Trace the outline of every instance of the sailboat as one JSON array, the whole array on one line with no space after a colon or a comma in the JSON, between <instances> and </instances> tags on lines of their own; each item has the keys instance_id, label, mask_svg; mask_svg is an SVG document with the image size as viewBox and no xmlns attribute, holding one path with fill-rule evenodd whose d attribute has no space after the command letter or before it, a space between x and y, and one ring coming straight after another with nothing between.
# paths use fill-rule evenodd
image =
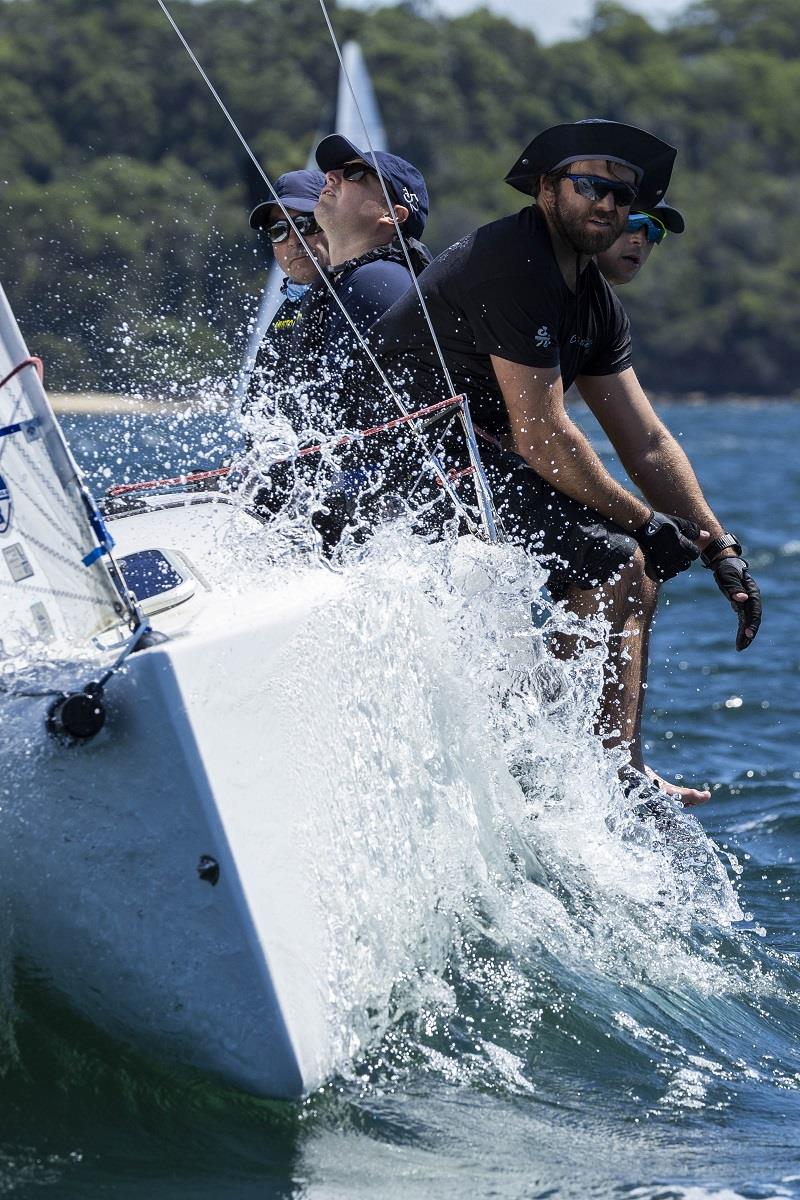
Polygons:
<instances>
[{"instance_id":1,"label":"sailboat","mask_svg":"<svg viewBox=\"0 0 800 1200\"><path fill-rule=\"evenodd\" d=\"M244 1090L277 1098L302 1096L328 1075L334 1064L326 1013L328 952L314 909L313 869L295 835L311 797L306 781L283 754L282 654L336 597L338 576L320 568L267 591L261 578L230 588L228 545L244 543L262 528L256 520L215 494L150 496L105 525L93 503L61 433L4 293L0 293L0 468L3 484L0 572L5 662L24 652L27 664L40 660L34 686L6 676L0 699L4 737L5 834L13 848L13 918L18 956L96 1025L155 1054L194 1066Z\"/></svg>"},{"instance_id":2,"label":"sailboat","mask_svg":"<svg viewBox=\"0 0 800 1200\"><path fill-rule=\"evenodd\" d=\"M271 566L260 551L267 531L249 511L218 492L139 492L102 517L75 464L4 293L0 290L0 589L3 641L0 657L3 895L15 960L92 1024L137 1050L259 1096L294 1100L308 1094L369 1045L391 1013L393 989L437 954L430 923L448 921L429 842L436 827L450 843L457 833L474 865L462 883L469 894L487 870L473 797L519 791L504 764L476 758L463 730L460 672L447 684L432 668L442 628L441 602L409 584L408 564L398 559L374 585L367 571L334 571L313 555Z\"/></svg>"},{"instance_id":3,"label":"sailboat","mask_svg":"<svg viewBox=\"0 0 800 1200\"><path fill-rule=\"evenodd\" d=\"M258 517L220 491L135 490L104 516L90 493L65 440L4 292L0 289L0 719L3 731L4 870L15 957L86 1019L136 1048L260 1096L298 1099L322 1083L370 1039L371 1013L388 1011L393 984L432 952L422 914L439 907L439 897L426 901L420 846L409 838L409 825L427 790L440 796L442 762L452 757L454 809L446 818L462 826L467 846L478 845L475 819L459 774L465 761L476 778L483 769L461 750L451 710L434 706L422 742L440 747L431 773L421 770L413 748L420 743L418 694L406 686L425 675L416 661L405 672L376 667L373 703L342 712L340 689L346 641L371 634L343 574L311 554L285 570L261 554L265 530ZM340 885L356 855L375 888L407 889L405 904L383 904L375 927L369 888L355 896ZM394 665L410 652L404 623L381 621L381 651ZM415 629L438 629L439 609L415 593L410 599ZM363 640L349 650L361 678L365 673ZM379 830L373 829L377 797L385 797ZM347 824L336 816L342 795L349 800ZM388 592L408 582L402 570Z\"/></svg>"}]
</instances>

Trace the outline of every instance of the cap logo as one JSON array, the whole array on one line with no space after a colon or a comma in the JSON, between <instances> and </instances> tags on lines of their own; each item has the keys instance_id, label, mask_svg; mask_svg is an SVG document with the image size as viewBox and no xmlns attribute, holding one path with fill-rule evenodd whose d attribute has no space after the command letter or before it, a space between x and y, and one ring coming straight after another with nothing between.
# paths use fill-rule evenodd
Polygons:
<instances>
[{"instance_id":1,"label":"cap logo","mask_svg":"<svg viewBox=\"0 0 800 1200\"><path fill-rule=\"evenodd\" d=\"M416 213L419 208L419 202L417 194L404 186L402 195L403 197L403 201Z\"/></svg>"}]
</instances>

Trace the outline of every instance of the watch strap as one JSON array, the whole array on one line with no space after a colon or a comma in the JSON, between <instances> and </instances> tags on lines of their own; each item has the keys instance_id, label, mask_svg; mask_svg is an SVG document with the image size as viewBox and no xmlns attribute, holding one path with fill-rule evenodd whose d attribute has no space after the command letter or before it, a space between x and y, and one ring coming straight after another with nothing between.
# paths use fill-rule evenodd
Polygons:
<instances>
[{"instance_id":1,"label":"watch strap","mask_svg":"<svg viewBox=\"0 0 800 1200\"><path fill-rule=\"evenodd\" d=\"M733 535L729 533L724 533L710 541L700 556L704 566L710 568L720 551L725 549L732 548L736 551L737 555L741 555L742 551L742 547L737 538Z\"/></svg>"}]
</instances>

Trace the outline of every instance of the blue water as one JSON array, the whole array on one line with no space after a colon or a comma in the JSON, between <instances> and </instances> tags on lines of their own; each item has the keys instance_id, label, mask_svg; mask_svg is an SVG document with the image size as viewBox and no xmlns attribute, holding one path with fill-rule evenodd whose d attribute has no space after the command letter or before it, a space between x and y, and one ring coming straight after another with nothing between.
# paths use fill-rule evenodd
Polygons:
<instances>
[{"instance_id":1,"label":"blue water","mask_svg":"<svg viewBox=\"0 0 800 1200\"><path fill-rule=\"evenodd\" d=\"M712 504L741 539L765 594L765 619L757 642L742 655L734 651L735 620L708 572L697 567L667 587L654 632L646 720L648 759L659 771L713 787L712 801L697 813L710 837L734 858L729 869L746 920L730 925L691 918L667 935L640 913L638 926L606 897L569 886L570 831L550 819L553 898L569 916L570 940L545 922L532 937L466 938L445 974L446 994L427 993L418 1010L405 1013L368 1056L299 1106L255 1101L144 1059L88 1027L30 978L16 978L0 1034L0 1195L78 1197L422 1198L477 1197L763 1197L800 1195L800 973L797 932L800 843L800 657L796 619L800 581L800 474L795 447L800 439L800 407L788 403L667 405L663 414L691 457ZM65 420L73 446L98 491L113 481L217 464L230 440L222 417L177 424L144 416Z\"/></svg>"}]
</instances>

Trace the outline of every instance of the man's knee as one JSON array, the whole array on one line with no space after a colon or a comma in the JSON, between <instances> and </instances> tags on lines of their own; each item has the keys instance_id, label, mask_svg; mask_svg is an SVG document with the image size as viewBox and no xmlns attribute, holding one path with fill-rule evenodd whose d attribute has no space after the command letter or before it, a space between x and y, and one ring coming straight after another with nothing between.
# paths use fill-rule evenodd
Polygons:
<instances>
[{"instance_id":1,"label":"man's knee","mask_svg":"<svg viewBox=\"0 0 800 1200\"><path fill-rule=\"evenodd\" d=\"M659 585L647 574L645 556L638 546L620 572L619 578L629 611L638 614L642 613L647 614L654 610L657 602Z\"/></svg>"}]
</instances>

